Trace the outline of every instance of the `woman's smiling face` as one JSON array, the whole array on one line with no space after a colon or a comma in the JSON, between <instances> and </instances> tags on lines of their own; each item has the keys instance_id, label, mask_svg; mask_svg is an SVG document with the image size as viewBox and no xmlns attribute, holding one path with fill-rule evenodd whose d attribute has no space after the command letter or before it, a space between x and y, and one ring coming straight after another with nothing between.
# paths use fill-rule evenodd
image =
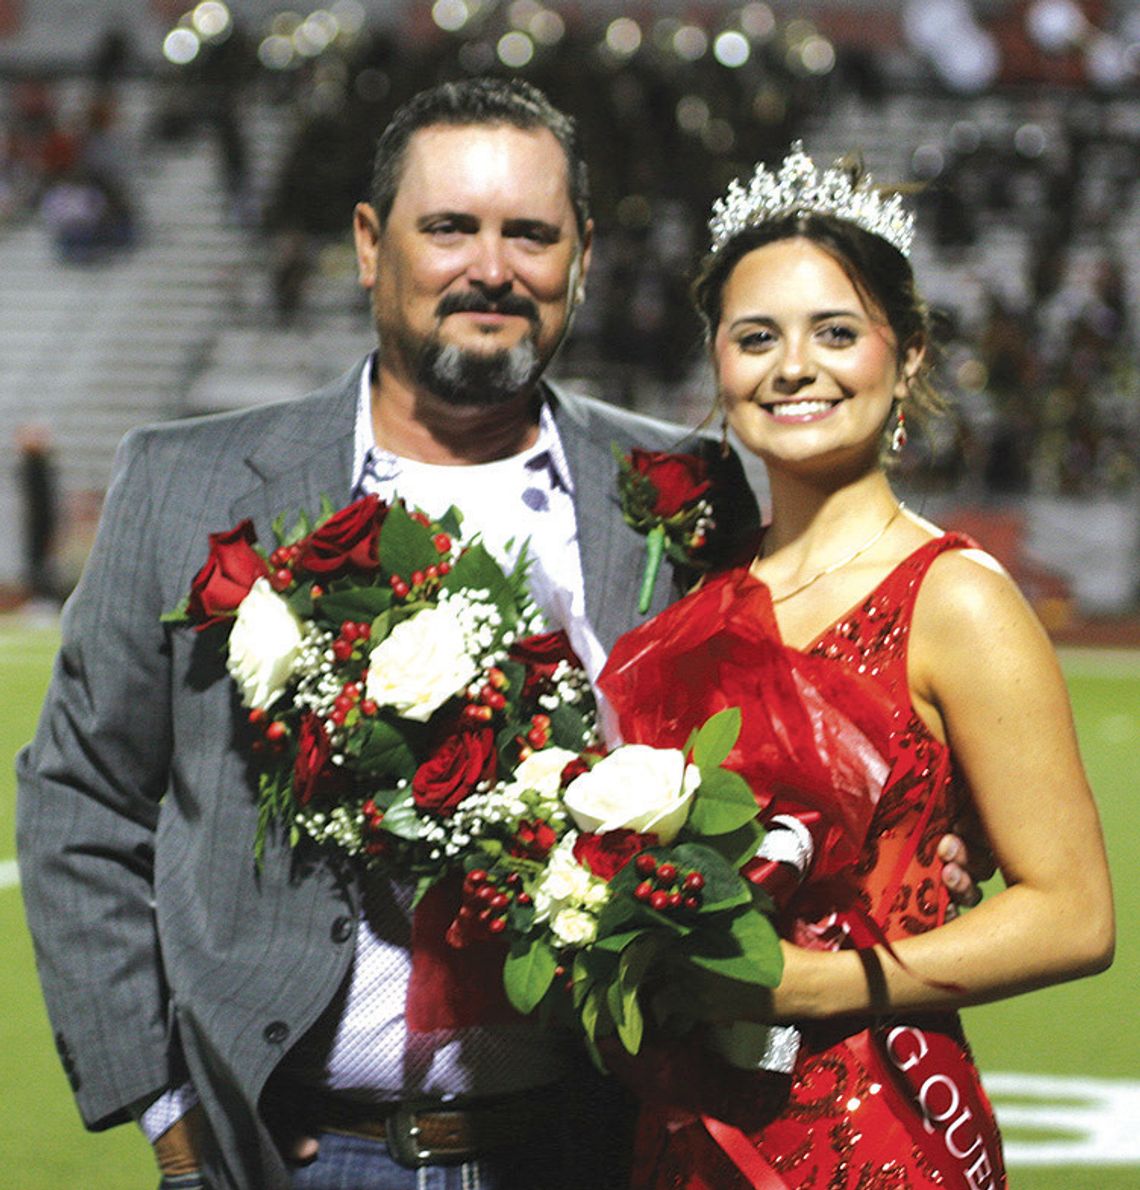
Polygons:
<instances>
[{"instance_id":1,"label":"woman's smiling face","mask_svg":"<svg viewBox=\"0 0 1140 1190\"><path fill-rule=\"evenodd\" d=\"M834 257L804 237L769 242L740 258L724 285L721 319L714 337L713 354L720 389L730 424L746 448L769 462L834 466L876 465L883 431L893 401L907 396L906 372L918 367L919 351L908 351L900 365L897 338L882 314L870 306Z\"/></svg>"}]
</instances>

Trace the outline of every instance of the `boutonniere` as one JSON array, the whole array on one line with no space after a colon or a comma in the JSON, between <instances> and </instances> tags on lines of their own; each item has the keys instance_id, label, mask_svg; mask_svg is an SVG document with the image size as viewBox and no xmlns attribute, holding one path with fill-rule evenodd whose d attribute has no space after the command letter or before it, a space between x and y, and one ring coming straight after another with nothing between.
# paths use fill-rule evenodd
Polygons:
<instances>
[{"instance_id":1,"label":"boutonniere","mask_svg":"<svg viewBox=\"0 0 1140 1190\"><path fill-rule=\"evenodd\" d=\"M715 525L711 501L706 497L712 486L705 460L695 454L649 451L635 448L625 455L615 443L613 450L619 466L618 478L620 502L624 521L646 537L646 562L639 594L639 612L647 612L662 558L666 554L683 565L700 568L708 564L700 556Z\"/></svg>"}]
</instances>

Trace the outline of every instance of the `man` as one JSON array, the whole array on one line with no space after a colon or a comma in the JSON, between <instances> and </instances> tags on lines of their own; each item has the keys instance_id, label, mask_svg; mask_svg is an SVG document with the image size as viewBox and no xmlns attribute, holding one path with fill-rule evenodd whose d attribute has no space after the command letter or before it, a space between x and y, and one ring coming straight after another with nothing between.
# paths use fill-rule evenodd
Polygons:
<instances>
[{"instance_id":1,"label":"man","mask_svg":"<svg viewBox=\"0 0 1140 1190\"><path fill-rule=\"evenodd\" d=\"M353 222L362 284L370 289L380 349L340 381L298 402L134 432L125 440L92 558L64 617L64 642L36 740L19 756L21 876L55 1037L87 1126L99 1129L138 1116L173 1187L417 1187L416 1163L439 1165L437 1185L527 1188L619 1184L621 1133L601 1114L583 1126L575 1114L573 1054L529 1024L414 1035L403 1024L409 947L406 893L386 879L365 881L334 853L294 857L284 842L270 842L260 872L251 860L256 816L236 703L219 656L191 633L163 630L158 615L176 604L203 559L207 535L250 515L265 542L274 517L372 490L435 510L455 502L495 550L531 538L536 596L594 670L617 635L634 623L644 542L619 516L611 445L674 449L679 430L558 391L540 380L583 296L593 231L573 123L528 84L477 79L420 94L398 113L379 143L371 202L358 205ZM720 463L741 527L755 522L755 509L734 456ZM652 612L677 593L668 565L658 579Z\"/></svg>"}]
</instances>

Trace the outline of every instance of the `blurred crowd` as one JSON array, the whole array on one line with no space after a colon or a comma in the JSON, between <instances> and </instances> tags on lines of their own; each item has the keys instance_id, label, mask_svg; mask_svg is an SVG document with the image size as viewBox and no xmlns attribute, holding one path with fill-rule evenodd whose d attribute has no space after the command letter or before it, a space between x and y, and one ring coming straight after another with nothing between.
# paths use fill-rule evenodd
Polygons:
<instances>
[{"instance_id":1,"label":"blurred crowd","mask_svg":"<svg viewBox=\"0 0 1140 1190\"><path fill-rule=\"evenodd\" d=\"M1136 361L1137 262L1121 252L1123 220L1137 221L1138 125L1122 126L1093 92L1077 91L1042 102L1048 120L1000 119L1001 89L987 93L988 119L971 119L973 98L959 98L962 116L945 139L929 141L921 123L890 132L914 144L908 171L928 252L922 267L959 269L964 259L987 260L990 236L1015 228L1026 247L1017 277L987 277L957 298L939 292L942 379L956 413L912 445L906 458L913 482L983 493L1102 493L1135 489L1140 448L1140 376ZM804 29L779 26L753 39L747 61L730 70L710 52L679 52L680 20L650 25L633 52L587 23L568 23L518 69L580 120L590 167L598 235L589 297L559 366L619 403L698 420L713 399L686 285L706 240L704 222L712 199L758 159L777 160L797 135L811 141L840 103L881 114L898 89L939 92L937 79L900 78L884 57L855 43L825 42L830 58L808 58ZM204 132L215 139L231 217L262 240L277 324L286 328L301 315L330 245L345 245L351 205L367 194L373 140L397 105L433 81L505 68L494 35L448 35L425 17L415 28L360 30L287 71L265 69L264 45L238 25L171 72L147 132L159 145ZM11 218L31 211L50 229L61 257L84 264L137 244L141 230L131 190L131 148L118 142L116 83L130 68L128 46L110 34L92 68L88 103L67 121L54 106L50 83L25 79L10 85L0 155L0 212ZM282 108L289 133L260 177L251 166L255 148L242 118L254 102ZM1006 88L1011 113L1025 105L1017 86Z\"/></svg>"}]
</instances>

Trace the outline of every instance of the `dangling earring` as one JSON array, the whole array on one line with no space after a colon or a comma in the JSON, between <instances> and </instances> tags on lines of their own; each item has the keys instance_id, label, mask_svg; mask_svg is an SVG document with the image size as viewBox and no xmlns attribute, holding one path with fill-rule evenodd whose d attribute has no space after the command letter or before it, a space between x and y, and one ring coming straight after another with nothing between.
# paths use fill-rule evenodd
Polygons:
<instances>
[{"instance_id":1,"label":"dangling earring","mask_svg":"<svg viewBox=\"0 0 1140 1190\"><path fill-rule=\"evenodd\" d=\"M901 453L907 442L907 433L905 423L905 414L901 401L896 408L896 422L890 438L890 450L892 454L897 455Z\"/></svg>"}]
</instances>

